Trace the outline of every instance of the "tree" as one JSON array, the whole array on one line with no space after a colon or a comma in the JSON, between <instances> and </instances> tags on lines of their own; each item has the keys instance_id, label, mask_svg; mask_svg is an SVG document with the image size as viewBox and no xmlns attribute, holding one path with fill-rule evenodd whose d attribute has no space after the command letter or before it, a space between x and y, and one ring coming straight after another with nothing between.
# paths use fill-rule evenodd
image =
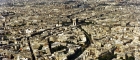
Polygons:
<instances>
[{"instance_id":1,"label":"tree","mask_svg":"<svg viewBox=\"0 0 140 60\"><path fill-rule=\"evenodd\" d=\"M38 49L39 50L41 50L43 46L44 45L40 45Z\"/></svg>"}]
</instances>

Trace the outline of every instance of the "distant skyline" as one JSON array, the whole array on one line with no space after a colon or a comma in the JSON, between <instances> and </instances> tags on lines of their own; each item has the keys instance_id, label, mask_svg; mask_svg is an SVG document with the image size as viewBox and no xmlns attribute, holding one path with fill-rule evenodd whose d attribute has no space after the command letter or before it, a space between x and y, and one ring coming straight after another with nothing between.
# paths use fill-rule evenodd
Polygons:
<instances>
[{"instance_id":1,"label":"distant skyline","mask_svg":"<svg viewBox=\"0 0 140 60\"><path fill-rule=\"evenodd\" d=\"M9 3L20 2L26 1L30 2L34 2L47 1L51 2L51 1L55 2L54 1L58 2L62 1L60 2L65 1L85 1L83 2L90 1L115 1L113 0L0 0L0 5L6 3L11 2ZM140 0L129 0L132 2L140 2ZM125 1L127 0L123 0Z\"/></svg>"},{"instance_id":2,"label":"distant skyline","mask_svg":"<svg viewBox=\"0 0 140 60\"><path fill-rule=\"evenodd\" d=\"M0 0L0 5L1 3L5 3L12 2L10 3L15 2L28 1L32 2L35 1L33 2L38 1L36 2L43 1L88 1L86 0Z\"/></svg>"}]
</instances>

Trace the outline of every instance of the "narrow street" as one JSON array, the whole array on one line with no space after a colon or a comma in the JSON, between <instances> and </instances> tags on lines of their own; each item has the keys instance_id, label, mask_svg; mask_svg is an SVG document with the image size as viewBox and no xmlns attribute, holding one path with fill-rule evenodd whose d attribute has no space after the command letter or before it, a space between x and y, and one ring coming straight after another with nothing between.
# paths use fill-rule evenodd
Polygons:
<instances>
[{"instance_id":1,"label":"narrow street","mask_svg":"<svg viewBox=\"0 0 140 60\"><path fill-rule=\"evenodd\" d=\"M32 58L32 60L36 60L35 58L35 54L34 56L33 50L30 43L29 37L27 37L28 44L31 52Z\"/></svg>"},{"instance_id":2,"label":"narrow street","mask_svg":"<svg viewBox=\"0 0 140 60\"><path fill-rule=\"evenodd\" d=\"M81 28L81 26L78 27L83 31L84 31L84 33L86 37L87 41L83 47L82 45L82 48L76 51L75 54L72 55L68 57L68 60L74 60L78 57L91 45L92 41L90 36L85 30Z\"/></svg>"}]
</instances>

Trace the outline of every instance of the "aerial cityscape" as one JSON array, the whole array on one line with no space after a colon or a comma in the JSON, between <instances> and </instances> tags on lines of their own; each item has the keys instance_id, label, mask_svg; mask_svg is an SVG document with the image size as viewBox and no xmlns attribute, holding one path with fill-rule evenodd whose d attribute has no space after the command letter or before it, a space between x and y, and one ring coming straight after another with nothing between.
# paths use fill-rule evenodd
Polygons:
<instances>
[{"instance_id":1,"label":"aerial cityscape","mask_svg":"<svg viewBox=\"0 0 140 60\"><path fill-rule=\"evenodd\" d=\"M0 60L140 60L140 0L0 0Z\"/></svg>"}]
</instances>

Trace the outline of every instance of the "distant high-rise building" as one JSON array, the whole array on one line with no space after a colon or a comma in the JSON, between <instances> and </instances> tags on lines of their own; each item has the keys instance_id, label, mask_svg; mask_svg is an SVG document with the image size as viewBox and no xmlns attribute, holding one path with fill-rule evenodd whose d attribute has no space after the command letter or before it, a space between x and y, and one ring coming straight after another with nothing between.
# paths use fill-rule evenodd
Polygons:
<instances>
[{"instance_id":1,"label":"distant high-rise building","mask_svg":"<svg viewBox=\"0 0 140 60\"><path fill-rule=\"evenodd\" d=\"M88 0L83 0L85 2Z\"/></svg>"}]
</instances>

